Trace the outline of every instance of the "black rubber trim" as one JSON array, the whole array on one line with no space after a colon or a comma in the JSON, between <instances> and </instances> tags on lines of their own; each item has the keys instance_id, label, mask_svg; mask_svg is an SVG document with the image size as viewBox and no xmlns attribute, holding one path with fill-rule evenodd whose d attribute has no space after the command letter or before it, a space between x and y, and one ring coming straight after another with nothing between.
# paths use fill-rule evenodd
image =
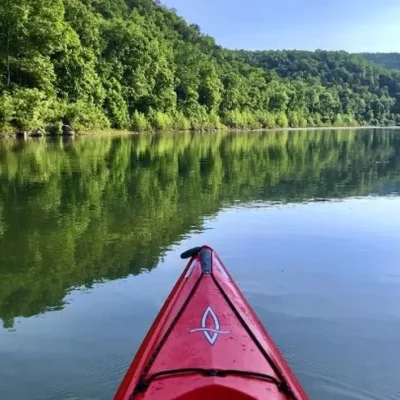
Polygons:
<instances>
[{"instance_id":1,"label":"black rubber trim","mask_svg":"<svg viewBox=\"0 0 400 400\"><path fill-rule=\"evenodd\" d=\"M212 274L212 251L208 248L202 248L200 252L200 261L201 265L202 273L208 275Z\"/></svg>"},{"instance_id":2,"label":"black rubber trim","mask_svg":"<svg viewBox=\"0 0 400 400\"><path fill-rule=\"evenodd\" d=\"M181 259L187 259L199 254L201 252L202 248L200 247L196 247L191 249L190 249L181 254Z\"/></svg>"},{"instance_id":3,"label":"black rubber trim","mask_svg":"<svg viewBox=\"0 0 400 400\"><path fill-rule=\"evenodd\" d=\"M187 368L183 369L177 369L161 371L156 373L152 375L147 379L142 381L136 393L141 393L147 390L153 382L154 380L165 377L170 377L176 375L199 374L206 377L219 377L224 378L229 376L248 377L262 380L270 382L274 384L281 390L281 383L274 377L269 375L257 373L249 371L233 370L217 370L213 369L193 368Z\"/></svg>"}]
</instances>

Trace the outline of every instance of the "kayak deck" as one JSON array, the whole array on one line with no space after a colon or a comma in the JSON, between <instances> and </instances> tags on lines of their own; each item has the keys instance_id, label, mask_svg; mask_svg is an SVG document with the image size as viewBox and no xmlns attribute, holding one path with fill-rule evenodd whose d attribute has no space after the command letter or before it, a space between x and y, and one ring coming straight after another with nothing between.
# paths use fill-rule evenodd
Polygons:
<instances>
[{"instance_id":1,"label":"kayak deck","mask_svg":"<svg viewBox=\"0 0 400 400\"><path fill-rule=\"evenodd\" d=\"M207 246L193 250L186 255L192 255L191 259L167 300L146 337L124 379L116 395L114 400L144 399L163 400L171 399L188 400L206 399L206 396L228 398L234 400L260 399L275 400L303 400L308 398L275 345L256 316L215 252Z\"/></svg>"}]
</instances>

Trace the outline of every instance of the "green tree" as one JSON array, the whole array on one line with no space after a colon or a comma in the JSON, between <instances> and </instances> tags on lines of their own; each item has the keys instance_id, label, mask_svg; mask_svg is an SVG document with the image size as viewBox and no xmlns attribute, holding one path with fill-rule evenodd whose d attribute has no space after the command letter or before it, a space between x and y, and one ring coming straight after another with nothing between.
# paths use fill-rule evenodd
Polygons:
<instances>
[{"instance_id":1,"label":"green tree","mask_svg":"<svg viewBox=\"0 0 400 400\"><path fill-rule=\"evenodd\" d=\"M156 129L165 126L205 130L222 128L221 121L227 126L245 128L283 126L302 127L308 123L314 126L343 124L360 125L385 125L398 123L400 112L400 71L366 61L375 57L341 52L315 51L231 51L218 46L213 38L202 33L199 26L187 23L172 10L153 0L2 0L0 4L0 96L5 102L0 111L2 131L17 130L23 125L28 130L51 127L62 122L75 122L80 129L109 126L119 129L127 129L138 123L130 119L138 112ZM24 101L36 92L31 118L14 108Z\"/></svg>"}]
</instances>

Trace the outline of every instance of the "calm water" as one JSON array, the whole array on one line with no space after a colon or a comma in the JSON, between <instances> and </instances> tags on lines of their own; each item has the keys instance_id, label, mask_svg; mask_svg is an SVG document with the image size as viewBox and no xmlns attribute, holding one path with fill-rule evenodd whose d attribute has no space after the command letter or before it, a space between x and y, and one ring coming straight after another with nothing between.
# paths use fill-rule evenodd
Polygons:
<instances>
[{"instance_id":1,"label":"calm water","mask_svg":"<svg viewBox=\"0 0 400 400\"><path fill-rule=\"evenodd\" d=\"M319 131L146 136L118 138L79 138L72 142L54 141L0 142L0 322L0 397L7 400L32 399L110 399L148 328L183 267L178 253L192 246L207 243L215 247L288 360L313 400L399 400L400 393L400 131Z\"/></svg>"}]
</instances>

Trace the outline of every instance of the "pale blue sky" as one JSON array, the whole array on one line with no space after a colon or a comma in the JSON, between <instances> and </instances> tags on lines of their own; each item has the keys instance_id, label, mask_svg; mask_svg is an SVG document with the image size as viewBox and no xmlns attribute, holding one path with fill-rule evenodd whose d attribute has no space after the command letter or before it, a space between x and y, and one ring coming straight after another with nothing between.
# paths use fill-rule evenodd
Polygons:
<instances>
[{"instance_id":1,"label":"pale blue sky","mask_svg":"<svg viewBox=\"0 0 400 400\"><path fill-rule=\"evenodd\" d=\"M342 49L352 52L369 51L400 52L400 0L236 0L161 0L165 5L176 8L179 14L191 23L197 23L204 33L214 36L219 44L231 48L260 49L300 49L313 50L317 49L338 50Z\"/></svg>"}]
</instances>

